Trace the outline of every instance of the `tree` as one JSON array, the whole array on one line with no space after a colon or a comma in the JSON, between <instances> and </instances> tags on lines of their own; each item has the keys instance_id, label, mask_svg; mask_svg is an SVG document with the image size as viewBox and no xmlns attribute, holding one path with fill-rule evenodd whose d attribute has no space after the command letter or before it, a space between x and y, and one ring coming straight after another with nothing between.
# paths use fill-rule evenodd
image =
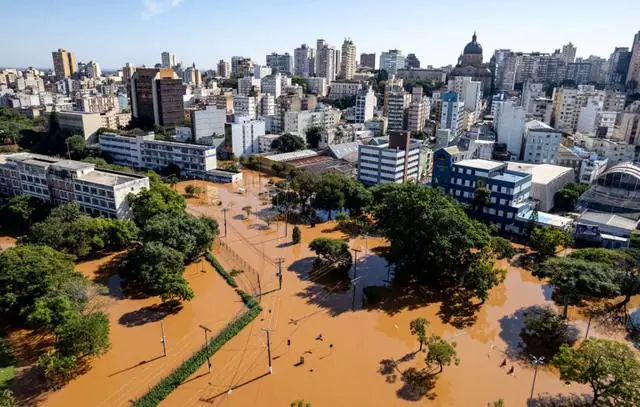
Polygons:
<instances>
[{"instance_id":1,"label":"tree","mask_svg":"<svg viewBox=\"0 0 640 407\"><path fill-rule=\"evenodd\" d=\"M322 139L322 135L324 131L324 128L317 126L312 126L307 128L305 132L307 145L311 148L316 149L319 147L319 144Z\"/></svg>"},{"instance_id":2,"label":"tree","mask_svg":"<svg viewBox=\"0 0 640 407\"><path fill-rule=\"evenodd\" d=\"M533 230L529 239L529 246L541 256L546 257L554 255L558 246L568 246L572 241L571 235L567 231L552 227L547 228L535 227Z\"/></svg>"},{"instance_id":3,"label":"tree","mask_svg":"<svg viewBox=\"0 0 640 407\"><path fill-rule=\"evenodd\" d=\"M15 318L24 323L30 323L39 327L45 322L51 327L57 326L85 304L87 300L86 293L87 281L81 274L76 271L72 256L66 255L46 246L25 244L4 250L0 255L0 310L5 316ZM48 319L43 315L49 315Z\"/></svg>"},{"instance_id":4,"label":"tree","mask_svg":"<svg viewBox=\"0 0 640 407\"><path fill-rule=\"evenodd\" d=\"M74 356L79 359L89 356L98 356L104 353L109 347L109 322L108 315L103 312L93 312L86 314L82 314L68 320L56 329L57 339L56 347L63 356Z\"/></svg>"},{"instance_id":5,"label":"tree","mask_svg":"<svg viewBox=\"0 0 640 407\"><path fill-rule=\"evenodd\" d=\"M570 212L575 210L575 206L580 196L588 189L589 185L585 184L574 183L570 183L563 188L555 194L554 199L554 208L561 211Z\"/></svg>"},{"instance_id":6,"label":"tree","mask_svg":"<svg viewBox=\"0 0 640 407\"><path fill-rule=\"evenodd\" d=\"M297 151L305 149L306 146L304 141L301 137L288 133L286 133L281 136L273 141L271 145L271 149L276 151L282 153Z\"/></svg>"},{"instance_id":7,"label":"tree","mask_svg":"<svg viewBox=\"0 0 640 407\"><path fill-rule=\"evenodd\" d=\"M491 243L492 251L494 252L498 259L510 259L516 255L517 253L516 249L513 247L510 241L504 238L497 236L491 236Z\"/></svg>"},{"instance_id":8,"label":"tree","mask_svg":"<svg viewBox=\"0 0 640 407\"><path fill-rule=\"evenodd\" d=\"M538 357L544 357L549 360L558 353L562 345L573 346L577 340L578 329L568 324L567 320L557 313L550 306L539 306L529 309L525 315L524 322L524 326L520 334L524 347L524 352L528 355Z\"/></svg>"},{"instance_id":9,"label":"tree","mask_svg":"<svg viewBox=\"0 0 640 407\"><path fill-rule=\"evenodd\" d=\"M181 213L185 211L186 205L184 198L164 184L159 176L154 173L149 173L150 189L144 189L135 195L129 194L128 198L135 221L139 226L143 225L152 217L159 214Z\"/></svg>"},{"instance_id":10,"label":"tree","mask_svg":"<svg viewBox=\"0 0 640 407\"><path fill-rule=\"evenodd\" d=\"M21 235L28 233L30 227L34 224L42 221L47 217L51 210L51 206L43 200L27 195L19 195L9 199L7 203L0 207L0 225L4 231L14 234Z\"/></svg>"},{"instance_id":11,"label":"tree","mask_svg":"<svg viewBox=\"0 0 640 407\"><path fill-rule=\"evenodd\" d=\"M8 389L3 389L0 393L0 407L14 407L17 405L12 391Z\"/></svg>"},{"instance_id":12,"label":"tree","mask_svg":"<svg viewBox=\"0 0 640 407\"><path fill-rule=\"evenodd\" d=\"M185 188L185 193L188 195L193 197L194 196L197 194L198 187L192 184L188 184Z\"/></svg>"},{"instance_id":13,"label":"tree","mask_svg":"<svg viewBox=\"0 0 640 407\"><path fill-rule=\"evenodd\" d=\"M242 208L242 209L245 213L245 219L249 219L250 215L251 217L252 210L252 206L248 205L243 207Z\"/></svg>"},{"instance_id":14,"label":"tree","mask_svg":"<svg viewBox=\"0 0 640 407\"><path fill-rule=\"evenodd\" d=\"M343 240L327 238L315 238L309 245L309 249L313 250L316 253L317 257L314 263L315 267L331 267L336 271L346 273L351 268L352 258L349 248L348 243Z\"/></svg>"},{"instance_id":15,"label":"tree","mask_svg":"<svg viewBox=\"0 0 640 407\"><path fill-rule=\"evenodd\" d=\"M464 279L465 274L469 273L471 264L488 257L491 251L489 231L486 226L468 217L462 206L445 196L436 189L408 183L379 185L372 189L373 197L371 211L377 227L390 242L389 259L396 264L395 279L404 282L419 281L433 284L441 287L462 288L463 284L470 289L473 282L478 280L474 278ZM490 276L492 285L496 280L494 276ZM483 285L482 290L488 288Z\"/></svg>"},{"instance_id":16,"label":"tree","mask_svg":"<svg viewBox=\"0 0 640 407\"><path fill-rule=\"evenodd\" d=\"M427 338L426 328L430 326L430 323L424 318L416 318L410 322L410 333L415 336L416 336L419 342L419 347L418 351L422 351L423 345L427 342L428 336Z\"/></svg>"},{"instance_id":17,"label":"tree","mask_svg":"<svg viewBox=\"0 0 640 407\"><path fill-rule=\"evenodd\" d=\"M193 294L183 275L185 267L183 254L158 242L148 242L129 252L119 265L119 274L126 280L135 284L144 292L150 295L160 295L163 302L178 302L193 299Z\"/></svg>"},{"instance_id":18,"label":"tree","mask_svg":"<svg viewBox=\"0 0 640 407\"><path fill-rule=\"evenodd\" d=\"M303 400L296 400L292 402L291 402L290 406L293 407L311 407L311 403L307 402Z\"/></svg>"},{"instance_id":19,"label":"tree","mask_svg":"<svg viewBox=\"0 0 640 407\"><path fill-rule=\"evenodd\" d=\"M593 393L592 405L601 406L631 407L640 405L640 362L634 352L625 344L615 341L590 338L581 343L577 349L573 349L564 344L553 360L554 365L559 369L561 379L567 382L574 382L590 385Z\"/></svg>"},{"instance_id":20,"label":"tree","mask_svg":"<svg viewBox=\"0 0 640 407\"><path fill-rule=\"evenodd\" d=\"M428 353L425 361L429 366L436 365L440 368L437 373L442 373L444 366L448 366L452 364L458 365L460 361L455 350L456 344L455 342L448 342L438 336L433 335L427 346Z\"/></svg>"},{"instance_id":21,"label":"tree","mask_svg":"<svg viewBox=\"0 0 640 407\"><path fill-rule=\"evenodd\" d=\"M293 85L298 85L302 87L304 93L307 93L307 89L308 85L306 80L303 77L294 75L293 77L292 75L291 81Z\"/></svg>"},{"instance_id":22,"label":"tree","mask_svg":"<svg viewBox=\"0 0 640 407\"><path fill-rule=\"evenodd\" d=\"M299 244L301 240L301 232L299 227L297 226L296 225L293 229L292 234L292 243L295 244Z\"/></svg>"},{"instance_id":23,"label":"tree","mask_svg":"<svg viewBox=\"0 0 640 407\"><path fill-rule=\"evenodd\" d=\"M38 359L38 366L41 370L45 379L50 386L57 387L69 381L75 374L78 368L76 358L73 356L63 356L54 351L41 355Z\"/></svg>"},{"instance_id":24,"label":"tree","mask_svg":"<svg viewBox=\"0 0 640 407\"><path fill-rule=\"evenodd\" d=\"M356 180L343 175L343 176L347 178L347 187L345 193L345 201L344 205L352 216L360 215L363 211L371 205L373 198L371 191L362 184Z\"/></svg>"},{"instance_id":25,"label":"tree","mask_svg":"<svg viewBox=\"0 0 640 407\"><path fill-rule=\"evenodd\" d=\"M461 281L464 288L473 293L484 303L488 297L491 288L503 282L506 276L506 270L494 268L494 262L487 259L478 257L475 261L471 263L468 270L463 276Z\"/></svg>"},{"instance_id":26,"label":"tree","mask_svg":"<svg viewBox=\"0 0 640 407\"><path fill-rule=\"evenodd\" d=\"M188 262L192 261L205 251L209 249L213 239L218 233L218 225L216 221L210 218L204 217L199 218L186 213L181 213L177 214L163 214L157 215L148 220L141 232L141 237L144 242L160 242L164 245L174 249L183 254L185 260Z\"/></svg>"},{"instance_id":27,"label":"tree","mask_svg":"<svg viewBox=\"0 0 640 407\"><path fill-rule=\"evenodd\" d=\"M67 138L66 141L72 159L80 160L86 156L86 141L83 135L74 135Z\"/></svg>"},{"instance_id":28,"label":"tree","mask_svg":"<svg viewBox=\"0 0 640 407\"><path fill-rule=\"evenodd\" d=\"M491 193L489 189L485 186L475 188L473 201L472 210L479 213L483 211L483 210L490 202L490 197Z\"/></svg>"},{"instance_id":29,"label":"tree","mask_svg":"<svg viewBox=\"0 0 640 407\"><path fill-rule=\"evenodd\" d=\"M563 318L567 318L569 304L589 298L613 298L619 294L619 288L616 279L616 272L604 263L592 263L579 259L568 257L548 258L536 268L534 274L542 278L548 278L549 283L555 287L556 293L564 305Z\"/></svg>"},{"instance_id":30,"label":"tree","mask_svg":"<svg viewBox=\"0 0 640 407\"><path fill-rule=\"evenodd\" d=\"M172 190L175 190L175 186L179 181L178 177L176 175L172 174L167 177L166 182L170 185ZM192 185L190 184L185 187L185 192L190 193L186 190L190 186L196 188ZM194 194L189 194L192 195Z\"/></svg>"},{"instance_id":31,"label":"tree","mask_svg":"<svg viewBox=\"0 0 640 407\"><path fill-rule=\"evenodd\" d=\"M323 175L320 179L316 186L315 196L312 203L312 207L329 211L329 218L332 214L332 211L342 209L345 205L346 193L348 189L348 185L345 177L341 174L331 172Z\"/></svg>"}]
</instances>

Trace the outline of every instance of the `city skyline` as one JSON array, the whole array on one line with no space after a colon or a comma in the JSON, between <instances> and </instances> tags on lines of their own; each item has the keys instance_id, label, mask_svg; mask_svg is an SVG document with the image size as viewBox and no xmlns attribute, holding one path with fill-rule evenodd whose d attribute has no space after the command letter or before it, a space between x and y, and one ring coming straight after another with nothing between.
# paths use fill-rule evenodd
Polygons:
<instances>
[{"instance_id":1,"label":"city skyline","mask_svg":"<svg viewBox=\"0 0 640 407\"><path fill-rule=\"evenodd\" d=\"M330 0L320 8L316 1L302 7L287 0L269 4L247 1L241 10L232 4L212 4L197 0L144 0L86 3L75 0L66 1L64 7L38 0L31 2L28 14L19 3L8 3L4 9L12 17L4 25L6 32L22 32L13 41L13 46L0 49L0 66L52 68L51 52L62 47L74 53L77 61L96 60L106 70L119 69L126 63L151 66L160 62L160 52L167 51L177 54L177 60L189 66L193 61L200 69L214 69L219 59L229 60L234 54L250 57L257 63L264 64L266 55L272 52L293 54L294 49L304 42L313 47L317 38L323 38L334 47L339 47L346 36L354 40L357 54L375 52L378 59L381 51L399 48L404 54L415 53L423 65L443 66L456 63L461 49L470 39L475 30L484 49L484 60L488 61L495 49L509 48L515 51L530 52L552 52L570 41L578 48L577 56L585 58L592 54L607 58L616 46L630 47L635 33L640 29L634 18L640 11L640 3L626 0L617 5L626 12L614 16L599 14L585 2L568 1L560 4L546 0L538 1L534 11L527 6L496 0L481 3L461 0L437 5L428 5L411 0L395 4L398 14L403 13L408 17L418 15L425 17L414 24L403 17L383 21L388 3L356 1L346 4ZM72 15L74 36L66 29L51 30L51 21L58 21ZM545 19L554 20L553 29L546 29ZM286 24L268 24L268 21L286 21ZM252 11L238 20L237 13ZM282 12L283 8L290 12L284 20ZM334 21L349 22L337 26Z\"/></svg>"}]
</instances>

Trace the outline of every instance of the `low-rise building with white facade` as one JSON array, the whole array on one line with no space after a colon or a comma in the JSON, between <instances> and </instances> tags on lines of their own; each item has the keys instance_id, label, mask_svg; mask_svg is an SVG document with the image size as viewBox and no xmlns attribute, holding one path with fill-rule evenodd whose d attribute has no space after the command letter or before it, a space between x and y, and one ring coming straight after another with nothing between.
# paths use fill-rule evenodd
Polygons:
<instances>
[{"instance_id":1,"label":"low-rise building with white facade","mask_svg":"<svg viewBox=\"0 0 640 407\"><path fill-rule=\"evenodd\" d=\"M194 111L191 116L192 122L192 133L196 142L202 138L214 135L221 135L225 133L226 114L226 110L218 109L214 105L209 105L204 108L205 109Z\"/></svg>"},{"instance_id":2,"label":"low-rise building with white facade","mask_svg":"<svg viewBox=\"0 0 640 407\"><path fill-rule=\"evenodd\" d=\"M500 102L496 102L497 106L494 122L494 127L497 134L497 142L506 144L507 148L513 157L520 158L522 148L525 126L525 112L523 108L516 105L515 101L511 100Z\"/></svg>"},{"instance_id":3,"label":"low-rise building with white facade","mask_svg":"<svg viewBox=\"0 0 640 407\"><path fill-rule=\"evenodd\" d=\"M259 152L260 154L270 152L272 143L282 135L279 134L268 134L264 135L258 136L258 146Z\"/></svg>"},{"instance_id":4,"label":"low-rise building with white facade","mask_svg":"<svg viewBox=\"0 0 640 407\"><path fill-rule=\"evenodd\" d=\"M252 120L248 117L235 117L233 123L227 123L225 126L225 131L226 137L231 139L232 152L236 157L240 157L246 155L256 154L260 153L260 147L259 140L261 136L265 136L265 122L262 120Z\"/></svg>"},{"instance_id":5,"label":"low-rise building with white facade","mask_svg":"<svg viewBox=\"0 0 640 407\"><path fill-rule=\"evenodd\" d=\"M77 112L64 111L55 113L61 129L81 134L90 145L97 142L96 134L99 128L102 127L102 121L100 113L89 113Z\"/></svg>"},{"instance_id":6,"label":"low-rise building with white facade","mask_svg":"<svg viewBox=\"0 0 640 407\"><path fill-rule=\"evenodd\" d=\"M357 96L362 89L362 84L358 81L333 81L330 86L330 90L329 97L334 100L338 100L347 98Z\"/></svg>"},{"instance_id":7,"label":"low-rise building with white facade","mask_svg":"<svg viewBox=\"0 0 640 407\"><path fill-rule=\"evenodd\" d=\"M606 158L600 157L596 154L592 154L592 156L588 158L581 161L578 180L580 183L590 185L597 180L600 175L605 171L608 165L608 159Z\"/></svg>"},{"instance_id":8,"label":"low-rise building with white facade","mask_svg":"<svg viewBox=\"0 0 640 407\"><path fill-rule=\"evenodd\" d=\"M248 116L251 120L255 120L257 117L257 112L258 102L256 97L233 94L233 108L234 116Z\"/></svg>"},{"instance_id":9,"label":"low-rise building with white facade","mask_svg":"<svg viewBox=\"0 0 640 407\"><path fill-rule=\"evenodd\" d=\"M284 119L284 126L283 133L288 133L304 137L308 128L313 127L322 127L326 129L333 127L339 123L341 115L340 110L328 108L328 109L313 111L295 111L285 112Z\"/></svg>"},{"instance_id":10,"label":"low-rise building with white facade","mask_svg":"<svg viewBox=\"0 0 640 407\"><path fill-rule=\"evenodd\" d=\"M540 121L528 121L525 125L523 153L522 160L529 163L540 164L555 164L561 139L562 132L551 127Z\"/></svg>"},{"instance_id":11,"label":"low-rise building with white facade","mask_svg":"<svg viewBox=\"0 0 640 407\"><path fill-rule=\"evenodd\" d=\"M305 80L307 84L307 92L322 97L326 96L328 90L327 79L323 77L306 77Z\"/></svg>"},{"instance_id":12,"label":"low-rise building with white facade","mask_svg":"<svg viewBox=\"0 0 640 407\"><path fill-rule=\"evenodd\" d=\"M0 192L4 195L29 195L50 203L54 205L60 205L72 202L77 202L82 212L90 215L121 219L132 217L127 197L130 193L135 195L145 188L149 188L149 177L120 172L96 169L94 164L57 158L29 153L16 153L0 155Z\"/></svg>"},{"instance_id":13,"label":"low-rise building with white facade","mask_svg":"<svg viewBox=\"0 0 640 407\"><path fill-rule=\"evenodd\" d=\"M572 168L547 164L531 164L512 162L508 162L508 169L518 171L529 173L532 175L531 186L531 198L537 202L536 209L542 211L550 211L554 206L554 198L556 193L575 180L575 174Z\"/></svg>"},{"instance_id":14,"label":"low-rise building with white facade","mask_svg":"<svg viewBox=\"0 0 640 407\"><path fill-rule=\"evenodd\" d=\"M377 145L358 145L358 180L368 185L372 185L386 183L401 183L418 180L420 172L420 142L410 139L408 132L402 131L390 131L388 143Z\"/></svg>"}]
</instances>

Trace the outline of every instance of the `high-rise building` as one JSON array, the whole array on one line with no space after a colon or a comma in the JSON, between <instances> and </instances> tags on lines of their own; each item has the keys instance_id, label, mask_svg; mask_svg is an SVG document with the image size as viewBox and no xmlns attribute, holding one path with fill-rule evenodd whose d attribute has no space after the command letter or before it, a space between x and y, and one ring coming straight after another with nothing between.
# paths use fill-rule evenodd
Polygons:
<instances>
[{"instance_id":1,"label":"high-rise building","mask_svg":"<svg viewBox=\"0 0 640 407\"><path fill-rule=\"evenodd\" d=\"M85 68L85 72L88 77L92 79L97 79L101 77L102 76L102 72L99 65L96 61L90 61L86 64Z\"/></svg>"},{"instance_id":2,"label":"high-rise building","mask_svg":"<svg viewBox=\"0 0 640 407\"><path fill-rule=\"evenodd\" d=\"M457 92L446 92L441 94L440 100L441 104L440 125L440 129L450 129L455 135L455 137L462 135L464 130L465 114L464 102L460 101Z\"/></svg>"},{"instance_id":3,"label":"high-rise building","mask_svg":"<svg viewBox=\"0 0 640 407\"><path fill-rule=\"evenodd\" d=\"M177 64L176 56L174 53L170 53L170 52L165 51L161 53L161 64L163 68L168 68L175 67Z\"/></svg>"},{"instance_id":4,"label":"high-rise building","mask_svg":"<svg viewBox=\"0 0 640 407\"><path fill-rule=\"evenodd\" d=\"M426 120L429 115L429 102L427 97L423 95L423 88L420 86L414 86L412 90L411 101L409 107L407 125L407 131L414 132L422 132L424 129Z\"/></svg>"},{"instance_id":5,"label":"high-rise building","mask_svg":"<svg viewBox=\"0 0 640 407\"><path fill-rule=\"evenodd\" d=\"M522 160L529 163L540 164L555 164L561 140L562 132L554 129L547 125L538 121L532 120L525 124L523 153Z\"/></svg>"},{"instance_id":6,"label":"high-rise building","mask_svg":"<svg viewBox=\"0 0 640 407\"><path fill-rule=\"evenodd\" d=\"M526 82L523 86L523 91L521 100L521 104L526 114L532 114L534 109L534 103L537 98L543 97L546 95L543 83Z\"/></svg>"},{"instance_id":7,"label":"high-rise building","mask_svg":"<svg viewBox=\"0 0 640 407\"><path fill-rule=\"evenodd\" d=\"M369 68L374 69L375 69L376 65L376 54L374 53L363 53L361 54L360 55L360 66Z\"/></svg>"},{"instance_id":8,"label":"high-rise building","mask_svg":"<svg viewBox=\"0 0 640 407\"><path fill-rule=\"evenodd\" d=\"M626 78L626 84L630 91L635 92L640 91L640 30L634 38L630 59L629 66Z\"/></svg>"},{"instance_id":9,"label":"high-rise building","mask_svg":"<svg viewBox=\"0 0 640 407\"><path fill-rule=\"evenodd\" d=\"M577 49L570 41L569 43L565 45L562 47L561 58L565 63L566 64L572 63L575 61Z\"/></svg>"},{"instance_id":10,"label":"high-rise building","mask_svg":"<svg viewBox=\"0 0 640 407\"><path fill-rule=\"evenodd\" d=\"M591 97L603 101L606 99L606 91L597 91L593 85L579 85L577 89L571 88L558 88L554 89L553 102L554 103L551 123L554 128L560 130L570 133L574 133L576 131L581 108L585 106Z\"/></svg>"},{"instance_id":11,"label":"high-rise building","mask_svg":"<svg viewBox=\"0 0 640 407\"><path fill-rule=\"evenodd\" d=\"M77 67L75 57L73 53L65 50L66 49L59 49L56 51L52 52L53 63L56 79L61 80L72 76L76 71Z\"/></svg>"},{"instance_id":12,"label":"high-rise building","mask_svg":"<svg viewBox=\"0 0 640 407\"><path fill-rule=\"evenodd\" d=\"M377 99L373 90L368 86L367 88L360 91L356 98L355 113L355 123L363 123L373 118L374 110L377 103Z\"/></svg>"},{"instance_id":13,"label":"high-rise building","mask_svg":"<svg viewBox=\"0 0 640 407\"><path fill-rule=\"evenodd\" d=\"M268 94L273 95L274 98L278 98L280 96L282 87L282 75L279 73L274 73L276 74L268 75L261 79L261 92Z\"/></svg>"},{"instance_id":14,"label":"high-rise building","mask_svg":"<svg viewBox=\"0 0 640 407\"><path fill-rule=\"evenodd\" d=\"M355 74L356 66L356 47L352 40L348 39L345 39L342 45L341 62L341 75L344 79L351 80Z\"/></svg>"},{"instance_id":15,"label":"high-rise building","mask_svg":"<svg viewBox=\"0 0 640 407\"><path fill-rule=\"evenodd\" d=\"M609 68L607 76L607 82L610 87L617 90L624 90L626 82L626 79L629 68L631 57L631 53L627 47L616 47L610 56L609 63Z\"/></svg>"},{"instance_id":16,"label":"high-rise building","mask_svg":"<svg viewBox=\"0 0 640 407\"><path fill-rule=\"evenodd\" d=\"M316 75L321 76L323 75L319 75L320 69L320 61L319 63L320 56L320 52L323 47L325 47L326 43L324 39L317 39L316 42L316 46L315 51L316 49L315 56L316 54L315 65L315 71Z\"/></svg>"},{"instance_id":17,"label":"high-rise building","mask_svg":"<svg viewBox=\"0 0 640 407\"><path fill-rule=\"evenodd\" d=\"M405 67L405 58L400 50L394 49L386 52L382 52L380 56L380 69L386 71L390 75L396 74L397 70Z\"/></svg>"},{"instance_id":18,"label":"high-rise building","mask_svg":"<svg viewBox=\"0 0 640 407\"><path fill-rule=\"evenodd\" d=\"M407 110L410 100L410 95L400 87L389 87L385 93L385 108L387 116L389 130L404 130L405 126Z\"/></svg>"},{"instance_id":19,"label":"high-rise building","mask_svg":"<svg viewBox=\"0 0 640 407\"><path fill-rule=\"evenodd\" d=\"M292 62L291 57L289 53L279 54L274 52L266 56L266 65L272 68L275 72L288 75L291 75L293 71L292 66Z\"/></svg>"},{"instance_id":20,"label":"high-rise building","mask_svg":"<svg viewBox=\"0 0 640 407\"><path fill-rule=\"evenodd\" d=\"M517 106L515 102L511 100L501 102L497 102L496 116L493 124L497 134L497 142L505 144L509 153L519 159L521 153L525 123L525 111L521 106Z\"/></svg>"},{"instance_id":21,"label":"high-rise building","mask_svg":"<svg viewBox=\"0 0 640 407\"><path fill-rule=\"evenodd\" d=\"M303 77L307 77L311 76L313 70L312 67L312 62L313 49L306 44L300 44L302 45L294 50L294 71L295 75Z\"/></svg>"},{"instance_id":22,"label":"high-rise building","mask_svg":"<svg viewBox=\"0 0 640 407\"><path fill-rule=\"evenodd\" d=\"M359 145L358 152L358 180L368 185L387 183L402 183L412 181L418 181L420 170L420 143L410 139L410 134L406 131L399 131L389 130L389 143L380 145Z\"/></svg>"},{"instance_id":23,"label":"high-rise building","mask_svg":"<svg viewBox=\"0 0 640 407\"><path fill-rule=\"evenodd\" d=\"M184 110L183 97L185 93L185 88L181 80L171 68L140 68L133 75L131 81L132 116L149 127L153 124L169 128L173 128L180 125L184 122Z\"/></svg>"},{"instance_id":24,"label":"high-rise building","mask_svg":"<svg viewBox=\"0 0 640 407\"><path fill-rule=\"evenodd\" d=\"M123 74L123 81L126 85L130 81L133 74L136 70L137 69L133 66L128 62L127 62L123 68L122 70Z\"/></svg>"},{"instance_id":25,"label":"high-rise building","mask_svg":"<svg viewBox=\"0 0 640 407\"><path fill-rule=\"evenodd\" d=\"M567 64L567 67L565 79L573 81L577 85L585 84L589 82L591 75L591 70L592 66L591 63L581 62L571 62Z\"/></svg>"},{"instance_id":26,"label":"high-rise building","mask_svg":"<svg viewBox=\"0 0 640 407\"><path fill-rule=\"evenodd\" d=\"M322 41L321 47L318 50L316 54L316 75L320 77L324 77L327 79L327 83L330 84L334 80L336 76L335 59L335 49L324 43L324 40L318 40L318 44Z\"/></svg>"},{"instance_id":27,"label":"high-rise building","mask_svg":"<svg viewBox=\"0 0 640 407\"><path fill-rule=\"evenodd\" d=\"M217 67L217 75L220 77L224 78L228 78L230 75L230 70L229 63L222 59L218 62Z\"/></svg>"},{"instance_id":28,"label":"high-rise building","mask_svg":"<svg viewBox=\"0 0 640 407\"><path fill-rule=\"evenodd\" d=\"M406 58L405 63L405 67L408 69L419 69L420 67L420 62L416 55L414 53L410 53Z\"/></svg>"},{"instance_id":29,"label":"high-rise building","mask_svg":"<svg viewBox=\"0 0 640 407\"><path fill-rule=\"evenodd\" d=\"M253 71L254 62L249 58L244 57L240 56L233 56L231 59L231 73L239 74L245 76L250 75Z\"/></svg>"}]
</instances>

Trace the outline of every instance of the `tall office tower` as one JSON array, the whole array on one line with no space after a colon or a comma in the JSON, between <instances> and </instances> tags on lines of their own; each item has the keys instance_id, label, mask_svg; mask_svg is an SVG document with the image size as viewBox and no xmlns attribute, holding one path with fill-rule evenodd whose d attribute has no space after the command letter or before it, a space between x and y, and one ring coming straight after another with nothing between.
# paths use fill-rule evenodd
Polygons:
<instances>
[{"instance_id":1,"label":"tall office tower","mask_svg":"<svg viewBox=\"0 0 640 407\"><path fill-rule=\"evenodd\" d=\"M100 78L102 76L102 72L99 65L96 61L89 61L86 65L85 70L86 74L89 78L96 79Z\"/></svg>"},{"instance_id":2,"label":"tall office tower","mask_svg":"<svg viewBox=\"0 0 640 407\"><path fill-rule=\"evenodd\" d=\"M222 59L218 62L217 67L217 72L218 76L224 78L228 78L230 75L230 70L229 63Z\"/></svg>"},{"instance_id":3,"label":"tall office tower","mask_svg":"<svg viewBox=\"0 0 640 407\"><path fill-rule=\"evenodd\" d=\"M407 125L407 130L413 132L422 132L424 129L426 120L429 114L429 105L428 98L423 95L423 88L420 86L414 86L412 90L411 99L409 107Z\"/></svg>"},{"instance_id":4,"label":"tall office tower","mask_svg":"<svg viewBox=\"0 0 640 407\"><path fill-rule=\"evenodd\" d=\"M341 67L341 51L338 49L334 49L334 56L333 61L334 59L334 65L335 77L341 77L342 72Z\"/></svg>"},{"instance_id":5,"label":"tall office tower","mask_svg":"<svg viewBox=\"0 0 640 407\"><path fill-rule=\"evenodd\" d=\"M316 55L316 64L317 68L316 75L327 79L327 83L330 84L335 78L335 49L329 46L323 42L322 47L318 51Z\"/></svg>"},{"instance_id":6,"label":"tall office tower","mask_svg":"<svg viewBox=\"0 0 640 407\"><path fill-rule=\"evenodd\" d=\"M166 51L161 53L161 63L162 67L166 68L173 67L177 65L176 56L174 53L171 53Z\"/></svg>"},{"instance_id":7,"label":"tall office tower","mask_svg":"<svg viewBox=\"0 0 640 407\"><path fill-rule=\"evenodd\" d=\"M356 47L351 39L345 39L342 46L341 61L341 73L344 78L348 80L352 79L355 73L356 67Z\"/></svg>"},{"instance_id":8,"label":"tall office tower","mask_svg":"<svg viewBox=\"0 0 640 407\"><path fill-rule=\"evenodd\" d=\"M506 144L508 152L517 158L520 158L523 140L523 136L525 128L525 111L523 107L519 106L512 100L502 102L497 102L496 117L495 115L494 126L497 136L497 142Z\"/></svg>"},{"instance_id":9,"label":"tall office tower","mask_svg":"<svg viewBox=\"0 0 640 407\"><path fill-rule=\"evenodd\" d=\"M311 70L312 50L307 44L300 44L302 45L294 50L294 73L296 76L307 77L311 76L310 68Z\"/></svg>"},{"instance_id":10,"label":"tall office tower","mask_svg":"<svg viewBox=\"0 0 640 407\"><path fill-rule=\"evenodd\" d=\"M266 56L266 65L270 67L276 71L273 71L282 74L291 75L293 71L292 66L292 62L291 57L289 53L279 54L274 52Z\"/></svg>"},{"instance_id":11,"label":"tall office tower","mask_svg":"<svg viewBox=\"0 0 640 407\"><path fill-rule=\"evenodd\" d=\"M388 123L388 130L402 130L405 128L407 108L408 108L410 101L410 95L400 87L387 87L385 94L385 105Z\"/></svg>"},{"instance_id":12,"label":"tall office tower","mask_svg":"<svg viewBox=\"0 0 640 407\"><path fill-rule=\"evenodd\" d=\"M409 53L405 61L405 68L410 69L419 69L420 67L420 62L416 55L413 53Z\"/></svg>"},{"instance_id":13,"label":"tall office tower","mask_svg":"<svg viewBox=\"0 0 640 407\"><path fill-rule=\"evenodd\" d=\"M317 39L316 44L316 48L315 56L316 54L315 67L315 74L319 76L320 68L320 61L319 63L320 56L320 52L323 47L325 47L326 43L324 39Z\"/></svg>"},{"instance_id":14,"label":"tall office tower","mask_svg":"<svg viewBox=\"0 0 640 407\"><path fill-rule=\"evenodd\" d=\"M128 61L123 68L122 70L123 74L123 82L126 84L130 81L133 74L136 70L136 67L132 66Z\"/></svg>"},{"instance_id":15,"label":"tall office tower","mask_svg":"<svg viewBox=\"0 0 640 407\"><path fill-rule=\"evenodd\" d=\"M233 56L231 59L231 73L242 74L240 75L246 76L252 74L253 70L254 62L249 58L244 57L240 56Z\"/></svg>"},{"instance_id":16,"label":"tall office tower","mask_svg":"<svg viewBox=\"0 0 640 407\"><path fill-rule=\"evenodd\" d=\"M173 128L184 123L184 112L183 97L185 93L185 87L180 79L171 68L139 68L131 78L131 90L132 116L148 126L156 125Z\"/></svg>"},{"instance_id":17,"label":"tall office tower","mask_svg":"<svg viewBox=\"0 0 640 407\"><path fill-rule=\"evenodd\" d=\"M376 65L376 54L374 53L362 53L360 56L360 66L369 68L374 69L375 69Z\"/></svg>"},{"instance_id":18,"label":"tall office tower","mask_svg":"<svg viewBox=\"0 0 640 407\"><path fill-rule=\"evenodd\" d=\"M634 38L630 59L629 66L626 78L626 85L631 92L638 92L640 89L640 30Z\"/></svg>"},{"instance_id":19,"label":"tall office tower","mask_svg":"<svg viewBox=\"0 0 640 407\"><path fill-rule=\"evenodd\" d=\"M561 58L565 63L566 64L574 62L576 57L577 48L570 42L569 43L565 45L562 47Z\"/></svg>"},{"instance_id":20,"label":"tall office tower","mask_svg":"<svg viewBox=\"0 0 640 407\"><path fill-rule=\"evenodd\" d=\"M441 99L440 128L443 129L449 129L453 133L455 137L461 136L464 132L465 112L464 102L460 101L456 92L446 92L441 94L440 101Z\"/></svg>"},{"instance_id":21,"label":"tall office tower","mask_svg":"<svg viewBox=\"0 0 640 407\"><path fill-rule=\"evenodd\" d=\"M405 67L405 58L400 50L394 49L387 52L382 52L380 56L380 64L379 68L386 71L390 75L395 75L398 69L401 69Z\"/></svg>"},{"instance_id":22,"label":"tall office tower","mask_svg":"<svg viewBox=\"0 0 640 407\"><path fill-rule=\"evenodd\" d=\"M606 81L609 87L619 91L624 90L625 83L631 57L631 53L627 47L616 47L611 55L610 54L609 65Z\"/></svg>"},{"instance_id":23,"label":"tall office tower","mask_svg":"<svg viewBox=\"0 0 640 407\"><path fill-rule=\"evenodd\" d=\"M60 80L72 76L76 71L77 67L75 57L73 53L65 50L66 49L59 49L56 51L52 52L53 63L56 79Z\"/></svg>"}]
</instances>

